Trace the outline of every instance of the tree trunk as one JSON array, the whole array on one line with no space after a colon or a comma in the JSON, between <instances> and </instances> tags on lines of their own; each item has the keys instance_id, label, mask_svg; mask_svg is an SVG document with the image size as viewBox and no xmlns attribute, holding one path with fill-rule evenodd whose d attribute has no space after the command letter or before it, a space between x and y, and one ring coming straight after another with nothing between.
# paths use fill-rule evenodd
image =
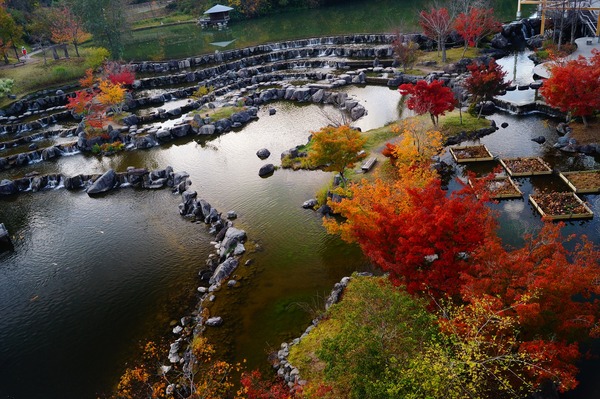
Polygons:
<instances>
[{"instance_id":1,"label":"tree trunk","mask_svg":"<svg viewBox=\"0 0 600 399\"><path fill-rule=\"evenodd\" d=\"M442 44L442 62L445 63L446 63L447 57L446 58L446 54L445 39L444 42Z\"/></svg>"},{"instance_id":2,"label":"tree trunk","mask_svg":"<svg viewBox=\"0 0 600 399\"><path fill-rule=\"evenodd\" d=\"M72 42L74 43L73 44L76 52L76 55L79 59L80 55L78 51L78 44L76 40Z\"/></svg>"},{"instance_id":3,"label":"tree trunk","mask_svg":"<svg viewBox=\"0 0 600 399\"><path fill-rule=\"evenodd\" d=\"M432 122L434 126L437 126L436 122L436 118L435 118L434 114L430 113L430 115Z\"/></svg>"},{"instance_id":4,"label":"tree trunk","mask_svg":"<svg viewBox=\"0 0 600 399\"><path fill-rule=\"evenodd\" d=\"M15 56L17 60L17 61L21 61L20 60L16 46L14 45L14 41L13 43L13 47L12 45L15 55Z\"/></svg>"},{"instance_id":5,"label":"tree trunk","mask_svg":"<svg viewBox=\"0 0 600 399\"><path fill-rule=\"evenodd\" d=\"M480 118L482 114L482 111L484 106L483 102L481 103L480 104L480 108L478 114L477 119L481 119Z\"/></svg>"},{"instance_id":6,"label":"tree trunk","mask_svg":"<svg viewBox=\"0 0 600 399\"><path fill-rule=\"evenodd\" d=\"M7 53L5 52L3 55L5 63L5 64L9 64L9 61Z\"/></svg>"},{"instance_id":7,"label":"tree trunk","mask_svg":"<svg viewBox=\"0 0 600 399\"><path fill-rule=\"evenodd\" d=\"M468 47L468 44L465 40L465 45L462 53L461 58L464 58L465 55Z\"/></svg>"},{"instance_id":8,"label":"tree trunk","mask_svg":"<svg viewBox=\"0 0 600 399\"><path fill-rule=\"evenodd\" d=\"M582 121L584 125L585 128L587 129L589 127L586 116L584 115L582 115Z\"/></svg>"}]
</instances>

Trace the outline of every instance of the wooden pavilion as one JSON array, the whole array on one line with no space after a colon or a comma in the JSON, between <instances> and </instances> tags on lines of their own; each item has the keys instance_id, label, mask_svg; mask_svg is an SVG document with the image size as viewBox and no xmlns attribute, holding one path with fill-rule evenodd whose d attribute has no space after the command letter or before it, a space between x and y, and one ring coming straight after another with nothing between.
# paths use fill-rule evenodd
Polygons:
<instances>
[{"instance_id":1,"label":"wooden pavilion","mask_svg":"<svg viewBox=\"0 0 600 399\"><path fill-rule=\"evenodd\" d=\"M582 0L578 1L570 0L518 0L517 18L521 18L521 5L526 4L530 4L537 5L541 16L541 29L540 34L544 35L546 20L546 11L551 10L560 12L573 11L578 12L581 20L587 26L591 33L595 31L595 36L600 37L600 0ZM588 16L581 14L585 12L592 13Z\"/></svg>"},{"instance_id":2,"label":"wooden pavilion","mask_svg":"<svg viewBox=\"0 0 600 399\"><path fill-rule=\"evenodd\" d=\"M228 22L230 19L229 12L233 10L233 8L218 4L208 10L204 12L204 16L200 18L198 22L203 28L214 27L222 28L227 26Z\"/></svg>"}]
</instances>

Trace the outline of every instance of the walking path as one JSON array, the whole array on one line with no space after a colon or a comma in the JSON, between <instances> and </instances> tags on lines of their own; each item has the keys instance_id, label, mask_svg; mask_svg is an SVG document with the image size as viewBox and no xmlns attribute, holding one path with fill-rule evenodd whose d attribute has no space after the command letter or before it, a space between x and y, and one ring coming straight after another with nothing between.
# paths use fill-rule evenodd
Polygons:
<instances>
[{"instance_id":1,"label":"walking path","mask_svg":"<svg viewBox=\"0 0 600 399\"><path fill-rule=\"evenodd\" d=\"M575 44L577 45L577 49L571 54L565 60L575 59L581 56L589 59L592 55L592 50L595 49L600 52L600 38L596 37L584 37L575 40ZM550 73L549 68L553 61L549 61L538 65L534 67L533 74L546 79L550 77Z\"/></svg>"}]
</instances>

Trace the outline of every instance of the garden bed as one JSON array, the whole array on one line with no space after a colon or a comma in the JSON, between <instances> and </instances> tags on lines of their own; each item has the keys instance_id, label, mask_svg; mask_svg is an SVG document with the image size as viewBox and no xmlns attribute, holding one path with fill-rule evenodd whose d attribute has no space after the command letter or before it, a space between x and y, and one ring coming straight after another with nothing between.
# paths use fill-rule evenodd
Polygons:
<instances>
[{"instance_id":1,"label":"garden bed","mask_svg":"<svg viewBox=\"0 0 600 399\"><path fill-rule=\"evenodd\" d=\"M596 193L600 192L600 170L592 170L588 171L582 171L564 172L560 173L560 177L568 184L575 193Z\"/></svg>"},{"instance_id":2,"label":"garden bed","mask_svg":"<svg viewBox=\"0 0 600 399\"><path fill-rule=\"evenodd\" d=\"M529 200L542 216L544 218L552 220L584 219L593 217L593 213L589 207L575 194L571 192L562 193L556 192L542 193L530 195Z\"/></svg>"},{"instance_id":3,"label":"garden bed","mask_svg":"<svg viewBox=\"0 0 600 399\"><path fill-rule=\"evenodd\" d=\"M537 175L547 175L552 174L552 168L539 157L520 157L516 158L508 158L500 159L500 162L507 171L511 177L521 177Z\"/></svg>"},{"instance_id":4,"label":"garden bed","mask_svg":"<svg viewBox=\"0 0 600 399\"><path fill-rule=\"evenodd\" d=\"M513 180L510 177L504 176L502 177L496 177L488 182L484 188L488 192L491 199L504 199L521 198L523 194ZM469 180L469 184L473 186L471 180Z\"/></svg>"},{"instance_id":5,"label":"garden bed","mask_svg":"<svg viewBox=\"0 0 600 399\"><path fill-rule=\"evenodd\" d=\"M449 149L451 154L457 163L479 162L486 161L490 161L494 160L494 158L485 145L480 145L476 146L466 146L450 147Z\"/></svg>"}]
</instances>

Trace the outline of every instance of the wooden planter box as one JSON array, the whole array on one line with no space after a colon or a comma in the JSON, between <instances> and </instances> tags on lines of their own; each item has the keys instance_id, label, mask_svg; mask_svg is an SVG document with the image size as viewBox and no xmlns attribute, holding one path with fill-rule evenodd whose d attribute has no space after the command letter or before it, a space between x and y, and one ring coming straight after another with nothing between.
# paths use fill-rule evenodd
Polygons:
<instances>
[{"instance_id":1,"label":"wooden planter box","mask_svg":"<svg viewBox=\"0 0 600 399\"><path fill-rule=\"evenodd\" d=\"M494 160L494 158L485 145L480 145L476 146L464 146L450 147L449 149L452 156L457 163L480 162L486 161L490 161Z\"/></svg>"},{"instance_id":2,"label":"wooden planter box","mask_svg":"<svg viewBox=\"0 0 600 399\"><path fill-rule=\"evenodd\" d=\"M589 207L575 194L571 192L565 193L552 192L552 193L535 194L529 196L529 200L538 211L543 218L554 220L585 219L593 217L593 213Z\"/></svg>"},{"instance_id":3,"label":"wooden planter box","mask_svg":"<svg viewBox=\"0 0 600 399\"><path fill-rule=\"evenodd\" d=\"M489 182L487 188L491 199L507 199L522 198L523 194L519 188L515 183L510 177L505 176L503 177L496 177ZM473 185L469 179L469 183L472 187Z\"/></svg>"},{"instance_id":4,"label":"wooden planter box","mask_svg":"<svg viewBox=\"0 0 600 399\"><path fill-rule=\"evenodd\" d=\"M507 171L510 176L515 177L521 177L537 175L548 175L552 174L552 168L539 157L521 157L519 158L508 158L500 159L500 162Z\"/></svg>"},{"instance_id":5,"label":"wooden planter box","mask_svg":"<svg viewBox=\"0 0 600 399\"><path fill-rule=\"evenodd\" d=\"M600 192L600 170L590 170L588 171L583 171L563 172L559 174L560 176L574 192L579 194L592 193L596 193Z\"/></svg>"}]
</instances>

